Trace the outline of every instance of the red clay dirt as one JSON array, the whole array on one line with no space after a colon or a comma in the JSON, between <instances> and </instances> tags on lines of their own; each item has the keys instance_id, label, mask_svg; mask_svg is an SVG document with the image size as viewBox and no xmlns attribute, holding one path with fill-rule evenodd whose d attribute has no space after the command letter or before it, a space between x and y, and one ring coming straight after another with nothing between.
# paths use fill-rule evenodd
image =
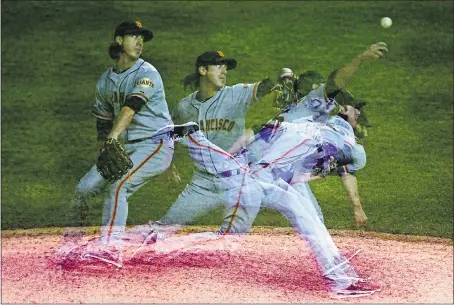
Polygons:
<instances>
[{"instance_id":1,"label":"red clay dirt","mask_svg":"<svg viewBox=\"0 0 454 305\"><path fill-rule=\"evenodd\" d=\"M303 241L294 235L269 233L247 235L233 241L217 240L205 245L193 247L188 250L165 253L161 250L140 252L120 269L103 263L92 265L77 265L72 268L61 268L56 265L50 254L59 243L61 237L53 235L2 237L2 303L166 303L170 302L187 303L316 303L320 302L337 303L347 302L384 303L414 302L419 303L453 303L453 252L452 241L426 238L422 241L400 241L368 236L341 234L332 237L340 250L347 255L361 249L360 253L351 260L360 277L372 277L372 282L380 286L383 290L369 297L341 299L333 299L321 278L320 274Z\"/></svg>"}]
</instances>

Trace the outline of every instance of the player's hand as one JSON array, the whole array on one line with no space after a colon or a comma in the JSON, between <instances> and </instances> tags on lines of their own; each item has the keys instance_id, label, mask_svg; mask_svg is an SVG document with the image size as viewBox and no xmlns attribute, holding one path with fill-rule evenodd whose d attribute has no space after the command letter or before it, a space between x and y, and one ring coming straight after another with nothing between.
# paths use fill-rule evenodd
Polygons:
<instances>
[{"instance_id":1,"label":"player's hand","mask_svg":"<svg viewBox=\"0 0 454 305\"><path fill-rule=\"evenodd\" d=\"M354 209L355 225L358 227L365 225L368 219L366 215L361 206L356 206Z\"/></svg>"},{"instance_id":2,"label":"player's hand","mask_svg":"<svg viewBox=\"0 0 454 305\"><path fill-rule=\"evenodd\" d=\"M377 42L379 43L373 44L365 51L360 55L359 59L363 61L372 61L384 56L384 53L388 51L386 43L382 42Z\"/></svg>"}]
</instances>

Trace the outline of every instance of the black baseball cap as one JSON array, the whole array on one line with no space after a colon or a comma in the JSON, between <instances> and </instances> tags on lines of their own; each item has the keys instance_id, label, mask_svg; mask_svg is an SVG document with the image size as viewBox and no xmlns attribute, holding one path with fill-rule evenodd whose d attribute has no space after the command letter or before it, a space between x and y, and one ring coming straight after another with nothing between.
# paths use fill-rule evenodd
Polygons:
<instances>
[{"instance_id":1,"label":"black baseball cap","mask_svg":"<svg viewBox=\"0 0 454 305\"><path fill-rule=\"evenodd\" d=\"M204 53L197 57L196 63L196 67L198 67L206 65L211 65L226 64L227 66L227 70L230 70L235 68L237 63L236 60L228 58L224 58L224 53L221 51L209 51Z\"/></svg>"},{"instance_id":2,"label":"black baseball cap","mask_svg":"<svg viewBox=\"0 0 454 305\"><path fill-rule=\"evenodd\" d=\"M153 37L153 34L151 30L143 28L142 23L139 21L124 21L117 26L115 30L114 37L118 35L123 36L127 34L136 34L143 35L144 39L144 42L150 41Z\"/></svg>"}]
</instances>

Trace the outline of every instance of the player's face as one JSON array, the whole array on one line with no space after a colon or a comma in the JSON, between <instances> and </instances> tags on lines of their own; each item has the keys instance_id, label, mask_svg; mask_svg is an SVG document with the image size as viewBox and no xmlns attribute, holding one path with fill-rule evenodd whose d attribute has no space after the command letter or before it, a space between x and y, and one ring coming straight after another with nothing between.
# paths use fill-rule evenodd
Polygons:
<instances>
[{"instance_id":1,"label":"player's face","mask_svg":"<svg viewBox=\"0 0 454 305\"><path fill-rule=\"evenodd\" d=\"M206 75L208 80L215 88L219 90L220 89L226 85L227 75L227 65L223 64L219 64L221 65L209 65L207 71Z\"/></svg>"},{"instance_id":2,"label":"player's face","mask_svg":"<svg viewBox=\"0 0 454 305\"><path fill-rule=\"evenodd\" d=\"M142 35L132 35L126 34L123 38L122 44L124 53L130 58L135 60L139 58L142 53L143 48L144 38Z\"/></svg>"},{"instance_id":3,"label":"player's face","mask_svg":"<svg viewBox=\"0 0 454 305\"><path fill-rule=\"evenodd\" d=\"M354 128L356 127L358 120L359 114L360 116L360 111L357 109L349 105L344 105L346 106L341 106L340 111L340 113L347 116L349 124Z\"/></svg>"}]
</instances>

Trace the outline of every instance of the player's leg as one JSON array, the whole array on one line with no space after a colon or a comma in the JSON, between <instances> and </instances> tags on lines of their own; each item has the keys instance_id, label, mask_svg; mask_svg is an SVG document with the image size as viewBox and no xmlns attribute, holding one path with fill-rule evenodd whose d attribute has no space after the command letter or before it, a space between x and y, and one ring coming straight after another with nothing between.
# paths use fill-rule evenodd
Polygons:
<instances>
[{"instance_id":1,"label":"player's leg","mask_svg":"<svg viewBox=\"0 0 454 305\"><path fill-rule=\"evenodd\" d=\"M304 197L298 196L292 191L285 191L283 188L276 185L260 182L264 189L264 195L262 199L262 205L276 209L285 216L300 235L306 240L320 267L324 275L333 281L333 289L343 289L348 287L358 279L358 276L353 268L339 251L332 239L326 227L320 220L312 203ZM290 184L287 189L291 189Z\"/></svg>"},{"instance_id":2,"label":"player's leg","mask_svg":"<svg viewBox=\"0 0 454 305\"><path fill-rule=\"evenodd\" d=\"M106 180L98 173L96 166L93 166L79 182L75 189L75 191L68 210L66 218L67 232L72 232L76 233L82 229L85 225L85 221L89 211L88 200L97 195L104 190L107 184Z\"/></svg>"},{"instance_id":3,"label":"player's leg","mask_svg":"<svg viewBox=\"0 0 454 305\"><path fill-rule=\"evenodd\" d=\"M173 155L173 143L169 142L163 142L158 144L154 143L150 140L146 140L141 142L132 144L125 144L125 150L130 153L130 157L133 162L134 166L129 173L116 182L109 186L105 201L102 221L101 240L102 244L117 243L121 241L125 228L128 212L128 197L152 179L151 178L164 172L170 165Z\"/></svg>"},{"instance_id":4,"label":"player's leg","mask_svg":"<svg viewBox=\"0 0 454 305\"><path fill-rule=\"evenodd\" d=\"M298 182L300 183L291 184L292 188L290 190L291 192L295 191L300 195L304 197L311 202L314 207L316 211L318 216L323 223L324 219L322 211L319 205L317 200L314 195L310 187L309 183L305 182Z\"/></svg>"},{"instance_id":5,"label":"player's leg","mask_svg":"<svg viewBox=\"0 0 454 305\"><path fill-rule=\"evenodd\" d=\"M219 233L226 234L236 234L245 233L249 232L256 217L260 210L260 205L256 204L258 205L248 207L241 205L237 207L226 207L224 210L224 215L223 222L219 230Z\"/></svg>"},{"instance_id":6,"label":"player's leg","mask_svg":"<svg viewBox=\"0 0 454 305\"><path fill-rule=\"evenodd\" d=\"M192 180L186 187L159 222L165 225L187 225L192 223L199 217L209 212L221 204L222 198L218 191L214 182L217 178L210 174L196 170Z\"/></svg>"},{"instance_id":7,"label":"player's leg","mask_svg":"<svg viewBox=\"0 0 454 305\"><path fill-rule=\"evenodd\" d=\"M89 210L88 202L90 198L98 194L105 189L107 182L98 172L96 166L93 166L79 182L75 189L74 195L70 202L70 205L66 213L66 229L63 235L63 237L55 253L55 258L58 260L65 261L72 252L79 247L85 232L86 220Z\"/></svg>"},{"instance_id":8,"label":"player's leg","mask_svg":"<svg viewBox=\"0 0 454 305\"><path fill-rule=\"evenodd\" d=\"M222 234L235 234L248 233L260 209L260 201L262 194L262 187L253 179L251 177L249 172L241 172L240 174L224 178L218 180L218 188L224 191L223 202L225 207L224 212L224 219L219 231L218 232Z\"/></svg>"},{"instance_id":9,"label":"player's leg","mask_svg":"<svg viewBox=\"0 0 454 305\"><path fill-rule=\"evenodd\" d=\"M198 168L193 179L169 210L167 214L162 218L160 222L166 224L176 224L185 225L190 223L203 214L205 214L224 201L225 183L220 181L228 181L227 177L231 175L238 176L248 168L230 154L208 140L203 133L196 128L190 129L186 128L184 134L184 138L180 141L189 148L190 155L193 161ZM173 131L179 129L178 125L166 129Z\"/></svg>"},{"instance_id":10,"label":"player's leg","mask_svg":"<svg viewBox=\"0 0 454 305\"><path fill-rule=\"evenodd\" d=\"M247 169L243 164L243 157L235 158L211 142L200 132L195 132L188 137L183 143L190 147L191 157L198 166L208 170L214 170L213 174L219 175L219 179L215 180L221 198L218 197L218 202L222 202L225 206L224 217L224 221L220 229L220 233L243 233L248 232L254 220L260 209L259 202L254 205L247 205L237 204L237 194L236 190L241 190L244 196L248 196L251 188L246 184L241 185L243 177L246 173ZM205 160L209 159L216 168L209 168L209 164ZM230 170L224 171L226 169Z\"/></svg>"}]
</instances>

